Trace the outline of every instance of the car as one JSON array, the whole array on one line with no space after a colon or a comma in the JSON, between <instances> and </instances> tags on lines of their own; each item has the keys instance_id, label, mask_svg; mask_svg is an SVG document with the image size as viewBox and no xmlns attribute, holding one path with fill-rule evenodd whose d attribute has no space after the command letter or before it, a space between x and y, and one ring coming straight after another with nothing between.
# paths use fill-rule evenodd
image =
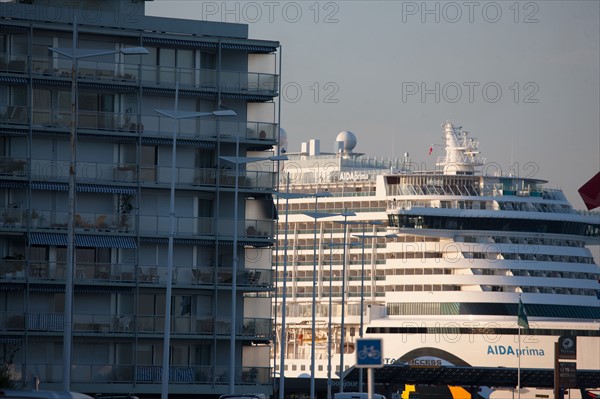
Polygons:
<instances>
[{"instance_id":1,"label":"car","mask_svg":"<svg viewBox=\"0 0 600 399\"><path fill-rule=\"evenodd\" d=\"M266 395L261 393L256 393L258 394L229 394L222 395L218 398L220 399L266 399Z\"/></svg>"},{"instance_id":2,"label":"car","mask_svg":"<svg viewBox=\"0 0 600 399\"><path fill-rule=\"evenodd\" d=\"M11 390L0 390L0 399L95 399L88 395L76 392L56 391L34 390L25 391Z\"/></svg>"}]
</instances>

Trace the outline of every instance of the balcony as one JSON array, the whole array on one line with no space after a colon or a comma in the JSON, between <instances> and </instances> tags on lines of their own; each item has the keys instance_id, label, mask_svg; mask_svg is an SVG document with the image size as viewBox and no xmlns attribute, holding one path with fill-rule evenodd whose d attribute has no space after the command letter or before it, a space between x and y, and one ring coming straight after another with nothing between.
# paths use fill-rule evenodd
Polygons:
<instances>
[{"instance_id":1,"label":"balcony","mask_svg":"<svg viewBox=\"0 0 600 399\"><path fill-rule=\"evenodd\" d=\"M78 212L74 215L75 219L74 228L76 233L82 236L81 242L77 245L85 247L91 237L98 237L105 236L107 240L114 239L115 248L119 248L117 241L119 237L129 237L137 231L141 236L151 237L162 236L167 237L170 232L170 216L166 215L125 213L114 213ZM214 217L176 216L175 221L175 235L182 238L211 238L218 232L221 237L233 237L237 225L237 235L239 239L254 240L271 240L274 236L274 222L269 219L253 219L237 220L230 218L219 218L219 222L216 226ZM63 235L67 232L69 212L37 209L33 210L24 209L19 205L0 210L0 227L7 231L34 231L41 234L35 245L52 245L44 242L52 239L51 235L57 233L55 245L60 245L63 238L57 234Z\"/></svg>"},{"instance_id":2,"label":"balcony","mask_svg":"<svg viewBox=\"0 0 600 399\"><path fill-rule=\"evenodd\" d=\"M138 284L142 287L166 287L168 269L166 265L145 264L139 265L120 263L101 263L77 262L74 280L75 284L82 285L105 285L124 284L131 285ZM0 282L6 280L35 283L64 283L66 266L64 261L28 261L10 256L0 260ZM186 287L198 289L205 285L207 289L212 289L215 285L228 286L232 284L232 268L226 267L175 265L172 274L173 283L182 288ZM242 269L237 271L237 286L245 292L270 290L272 286L272 271L268 269Z\"/></svg>"},{"instance_id":3,"label":"balcony","mask_svg":"<svg viewBox=\"0 0 600 399\"><path fill-rule=\"evenodd\" d=\"M144 64L97 61L82 58L78 63L78 79L82 82L90 82L108 84L123 84L134 85L141 78L142 84L147 87L152 86L164 88L168 83L175 87L175 82L179 81L180 89L214 92L220 91L255 96L273 97L277 95L278 89L278 75L265 73L234 71L219 71L215 69L186 68ZM48 57L23 55L6 53L1 53L0 58L0 73L18 75L29 75L29 62L31 62L31 75L37 78L60 79L71 80L71 60L66 58L52 56Z\"/></svg>"},{"instance_id":4,"label":"balcony","mask_svg":"<svg viewBox=\"0 0 600 399\"><path fill-rule=\"evenodd\" d=\"M267 189L272 189L274 186L276 178L275 172L269 171L246 170L246 171L238 171L238 188L242 189L246 188ZM220 170L220 182L221 186L235 187L236 184L235 171L228 169Z\"/></svg>"},{"instance_id":5,"label":"balcony","mask_svg":"<svg viewBox=\"0 0 600 399\"><path fill-rule=\"evenodd\" d=\"M156 384L158 389L162 376L162 366L154 365L104 364L86 364L78 363L72 365L72 382L78 384L96 384L100 383L113 384L132 384L132 381L139 384ZM199 385L203 384L210 385L214 384L225 385L229 383L229 368L222 366L203 366L192 365L188 366L169 366L169 384L182 385L183 390L189 384ZM16 363L12 366L20 371L25 366L27 371L24 375L35 375L39 377L42 384L50 389L59 389L62 382L62 364L30 364L24 365ZM236 376L235 385L261 385L270 386L272 373L269 367L238 367L235 372ZM56 388L52 388L52 384L56 384ZM25 382L17 379L18 383Z\"/></svg>"},{"instance_id":6,"label":"balcony","mask_svg":"<svg viewBox=\"0 0 600 399\"><path fill-rule=\"evenodd\" d=\"M166 188L170 187L171 173L171 166L143 165L138 166L132 163L114 162L110 163L96 162L76 162L77 184L84 184L137 183L139 181L144 185L149 184L152 188L156 188L158 184ZM70 161L66 160L43 160L37 159L31 160L8 157L0 157L0 178L23 178L30 175L32 179L44 182L54 182L67 184ZM176 184L191 186L214 186L216 182L217 168L204 168L176 167ZM244 170L238 172L238 188L243 189L272 189L275 181L275 172L271 171ZM219 173L221 185L227 187L235 187L235 172L231 169L221 169Z\"/></svg>"},{"instance_id":7,"label":"balcony","mask_svg":"<svg viewBox=\"0 0 600 399\"><path fill-rule=\"evenodd\" d=\"M78 129L80 133L84 132L124 136L141 136L150 142L152 139L163 138L170 141L174 128L174 124L172 119L154 114L143 114L139 117L129 112L103 112L83 110L79 110ZM268 141L277 141L277 125L269 122L204 119L180 120L178 128L178 136L180 140L191 139L212 140L218 136L223 139L239 137L249 140ZM70 110L38 107L32 109L32 118L30 121L30 107L8 104L0 106L0 125L20 126L26 127L31 123L33 129L45 130L52 129L66 133L70 128L72 118Z\"/></svg>"},{"instance_id":8,"label":"balcony","mask_svg":"<svg viewBox=\"0 0 600 399\"><path fill-rule=\"evenodd\" d=\"M66 232L68 223L68 212L63 211L41 210L34 209L30 210L24 209L19 205L19 206L0 209L0 227L6 229L27 230L25 229L40 230L49 230L53 232L59 232L62 230ZM118 213L113 214L81 212L75 214L75 220L74 227L76 232L85 233L95 233L126 232L133 228L136 220L135 215Z\"/></svg>"},{"instance_id":9,"label":"balcony","mask_svg":"<svg viewBox=\"0 0 600 399\"><path fill-rule=\"evenodd\" d=\"M73 332L77 335L85 335L92 334L111 337L116 334L159 335L164 333L164 315L103 314L73 314ZM0 312L0 331L17 332L26 330L31 333L48 332L61 333L64 328L64 313L30 313ZM228 337L231 332L231 318L179 316L174 315L171 319L171 333L182 338L203 335L214 335ZM238 338L254 339L259 338L270 338L272 334L272 320L267 318L245 318L236 322L236 334Z\"/></svg>"}]
</instances>

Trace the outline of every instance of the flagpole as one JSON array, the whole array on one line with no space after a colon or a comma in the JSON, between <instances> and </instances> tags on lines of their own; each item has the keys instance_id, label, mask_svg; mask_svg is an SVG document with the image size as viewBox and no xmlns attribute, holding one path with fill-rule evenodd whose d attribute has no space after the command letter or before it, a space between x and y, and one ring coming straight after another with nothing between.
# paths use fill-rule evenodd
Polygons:
<instances>
[{"instance_id":1,"label":"flagpole","mask_svg":"<svg viewBox=\"0 0 600 399\"><path fill-rule=\"evenodd\" d=\"M518 378L517 382L517 386L518 392L517 399L520 399L521 382L520 381L520 363L521 353L521 326L519 323L518 328L518 371L517 378Z\"/></svg>"},{"instance_id":2,"label":"flagpole","mask_svg":"<svg viewBox=\"0 0 600 399\"><path fill-rule=\"evenodd\" d=\"M517 399L520 399L521 381L520 377L521 355L521 328L529 328L527 313L521 299L521 294L519 294L519 299L517 320L518 328L518 359L517 386L518 392Z\"/></svg>"}]
</instances>

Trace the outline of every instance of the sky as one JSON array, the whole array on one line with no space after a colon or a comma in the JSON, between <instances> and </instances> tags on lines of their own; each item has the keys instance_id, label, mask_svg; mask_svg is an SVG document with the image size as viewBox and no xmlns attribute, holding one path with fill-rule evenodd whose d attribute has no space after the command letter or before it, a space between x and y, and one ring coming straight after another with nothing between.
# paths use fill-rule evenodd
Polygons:
<instances>
[{"instance_id":1,"label":"sky","mask_svg":"<svg viewBox=\"0 0 600 399\"><path fill-rule=\"evenodd\" d=\"M430 145L442 143L441 123L448 120L461 126L480 141L481 156L504 172L549 180L548 187L562 189L577 210L585 207L576 190L600 170L600 1L288 1L197 1L156 0L146 3L146 15L249 24L249 38L279 41L282 45L281 127L288 133L288 151L299 151L301 142L320 138L322 151L331 151L338 132L349 130L358 136L356 151L380 158L397 158L409 153L412 161L434 168L435 155L443 155L439 146L428 156Z\"/></svg>"}]
</instances>

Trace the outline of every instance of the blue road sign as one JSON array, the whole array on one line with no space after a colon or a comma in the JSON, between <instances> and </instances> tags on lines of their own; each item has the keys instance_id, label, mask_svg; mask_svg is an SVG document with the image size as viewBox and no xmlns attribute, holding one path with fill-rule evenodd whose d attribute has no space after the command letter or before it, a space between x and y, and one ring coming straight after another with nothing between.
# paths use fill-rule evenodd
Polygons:
<instances>
[{"instance_id":1,"label":"blue road sign","mask_svg":"<svg viewBox=\"0 0 600 399\"><path fill-rule=\"evenodd\" d=\"M383 354L382 339L357 339L356 344L356 368L376 368L383 367Z\"/></svg>"}]
</instances>

